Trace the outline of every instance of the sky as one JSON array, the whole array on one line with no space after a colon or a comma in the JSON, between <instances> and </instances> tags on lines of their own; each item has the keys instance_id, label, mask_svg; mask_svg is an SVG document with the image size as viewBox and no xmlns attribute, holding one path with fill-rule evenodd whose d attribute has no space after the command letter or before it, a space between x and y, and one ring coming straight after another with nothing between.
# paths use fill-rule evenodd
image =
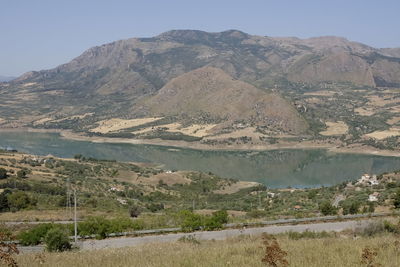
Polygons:
<instances>
[{"instance_id":1,"label":"sky","mask_svg":"<svg viewBox=\"0 0 400 267\"><path fill-rule=\"evenodd\" d=\"M88 48L121 39L136 37L150 37L172 29L193 29L216 32L232 29L237 29L252 34L268 36L294 36L302 38L331 35L341 36L353 41L361 42L374 47L400 47L400 0L394 0L142 0L15 0L0 0L0 75L11 76L18 76L28 71L54 68L78 56Z\"/></svg>"}]
</instances>

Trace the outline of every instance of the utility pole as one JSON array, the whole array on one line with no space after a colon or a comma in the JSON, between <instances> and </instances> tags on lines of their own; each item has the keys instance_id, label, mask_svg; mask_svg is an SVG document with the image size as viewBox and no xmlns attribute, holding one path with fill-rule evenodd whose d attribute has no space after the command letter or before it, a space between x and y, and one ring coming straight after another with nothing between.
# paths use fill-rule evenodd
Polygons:
<instances>
[{"instance_id":1,"label":"utility pole","mask_svg":"<svg viewBox=\"0 0 400 267\"><path fill-rule=\"evenodd\" d=\"M74 189L74 233L75 245L77 245L77 204L76 189Z\"/></svg>"},{"instance_id":2,"label":"utility pole","mask_svg":"<svg viewBox=\"0 0 400 267\"><path fill-rule=\"evenodd\" d=\"M66 186L67 190L66 205L66 211L68 218L68 219L72 219L72 209L71 200L70 183L70 179L68 176L67 180L67 184Z\"/></svg>"}]
</instances>

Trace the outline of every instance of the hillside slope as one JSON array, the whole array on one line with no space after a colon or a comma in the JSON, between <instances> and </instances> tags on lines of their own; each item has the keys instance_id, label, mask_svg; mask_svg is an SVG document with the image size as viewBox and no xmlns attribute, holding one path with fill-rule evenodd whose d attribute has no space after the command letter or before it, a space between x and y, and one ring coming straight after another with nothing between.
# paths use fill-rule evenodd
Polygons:
<instances>
[{"instance_id":1,"label":"hillside slope","mask_svg":"<svg viewBox=\"0 0 400 267\"><path fill-rule=\"evenodd\" d=\"M146 102L146 105L153 116L176 116L180 117L184 116L190 120L194 120L199 117L207 117L212 121L219 121L223 122L267 126L278 129L284 132L300 133L305 131L307 127L305 122L288 102L278 95L264 92L247 83L234 79L223 71L213 67L203 67L187 73L173 79L158 91L156 95Z\"/></svg>"}]
</instances>

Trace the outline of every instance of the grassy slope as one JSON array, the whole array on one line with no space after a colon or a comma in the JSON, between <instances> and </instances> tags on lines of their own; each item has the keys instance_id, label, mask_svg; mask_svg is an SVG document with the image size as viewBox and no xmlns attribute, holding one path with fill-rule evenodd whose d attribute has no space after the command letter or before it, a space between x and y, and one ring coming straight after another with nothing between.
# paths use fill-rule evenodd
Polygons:
<instances>
[{"instance_id":1,"label":"grassy slope","mask_svg":"<svg viewBox=\"0 0 400 267\"><path fill-rule=\"evenodd\" d=\"M260 237L243 237L221 241L209 241L198 244L184 243L154 244L137 247L118 249L109 249L98 251L90 251L44 254L44 264L40 265L37 256L30 254L18 256L17 260L20 266L266 266L261 261L263 250ZM378 254L376 262L388 267L400 265L399 247L394 236L385 235L378 237L353 239L348 237L334 238L289 240L286 236L279 237L278 241L281 245L282 249L288 252L287 260L290 266L309 267L316 266L367 266L361 264L361 255L364 248L369 247L377 250Z\"/></svg>"}]
</instances>

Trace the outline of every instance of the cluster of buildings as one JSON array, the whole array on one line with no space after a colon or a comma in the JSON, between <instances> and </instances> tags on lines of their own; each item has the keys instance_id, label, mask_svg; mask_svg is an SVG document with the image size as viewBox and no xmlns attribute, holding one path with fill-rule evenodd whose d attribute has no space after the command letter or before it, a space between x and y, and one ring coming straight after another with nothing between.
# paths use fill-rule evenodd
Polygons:
<instances>
[{"instance_id":1,"label":"cluster of buildings","mask_svg":"<svg viewBox=\"0 0 400 267\"><path fill-rule=\"evenodd\" d=\"M374 175L370 176L369 174L363 174L359 180L358 178L356 185L364 185L368 186L379 185L379 182L376 175Z\"/></svg>"}]
</instances>

